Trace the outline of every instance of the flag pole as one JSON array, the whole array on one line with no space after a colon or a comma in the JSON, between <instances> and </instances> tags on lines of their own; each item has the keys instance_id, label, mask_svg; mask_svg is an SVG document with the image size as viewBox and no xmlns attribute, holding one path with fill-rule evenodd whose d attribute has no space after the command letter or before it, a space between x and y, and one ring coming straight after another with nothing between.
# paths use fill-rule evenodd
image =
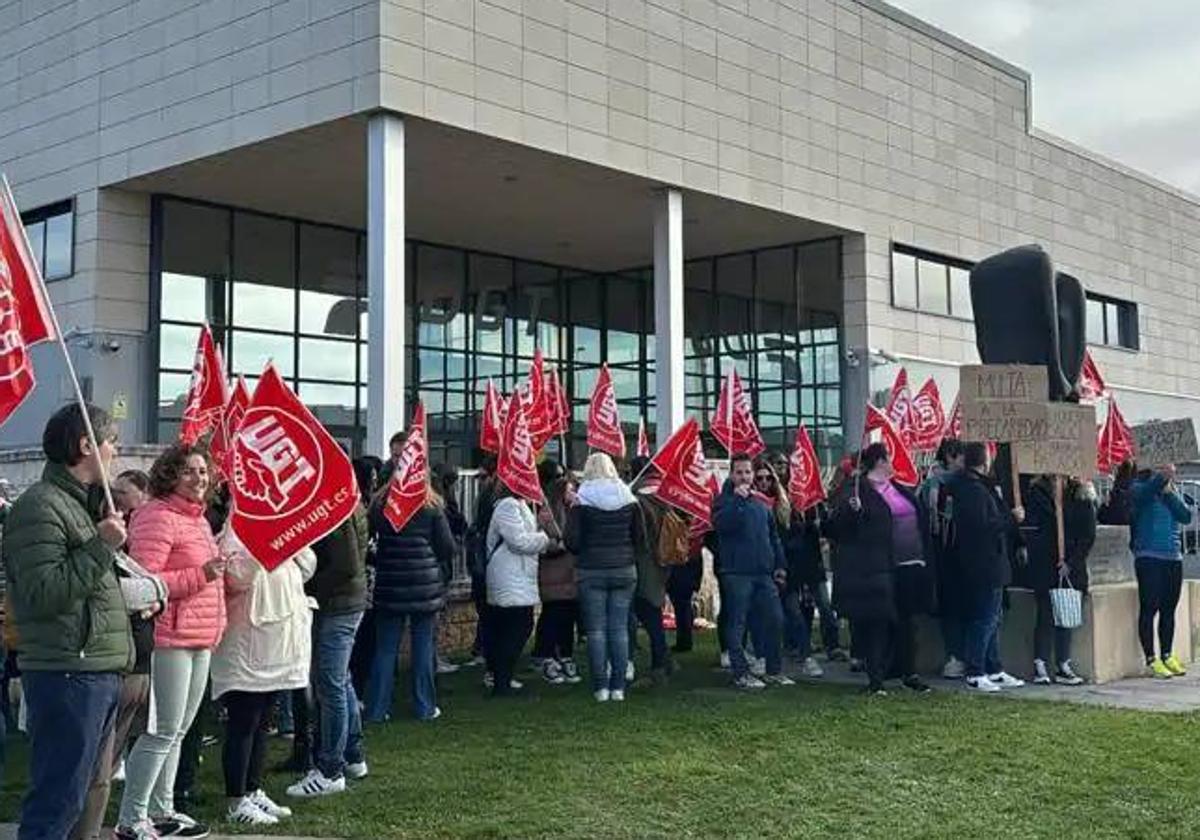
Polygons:
<instances>
[{"instance_id":1,"label":"flag pole","mask_svg":"<svg viewBox=\"0 0 1200 840\"><path fill-rule=\"evenodd\" d=\"M33 273L42 295L52 325L55 332L55 342L60 347L76 400L82 414L86 435L93 450L109 515L115 514L116 510L106 469L100 455L99 446L77 374L69 353L64 334L51 301L38 263L33 262ZM15 214L17 209L14 197L6 175L0 173L4 194L4 201ZM16 218L16 226L24 243L26 254L32 256L33 252L24 226L20 221L19 212Z\"/></svg>"}]
</instances>

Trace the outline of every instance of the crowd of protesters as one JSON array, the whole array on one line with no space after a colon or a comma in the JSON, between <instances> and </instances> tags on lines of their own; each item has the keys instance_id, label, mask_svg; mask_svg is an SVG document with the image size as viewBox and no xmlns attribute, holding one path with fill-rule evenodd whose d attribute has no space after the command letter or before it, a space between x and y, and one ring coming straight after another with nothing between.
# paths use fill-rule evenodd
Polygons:
<instances>
[{"instance_id":1,"label":"crowd of protesters","mask_svg":"<svg viewBox=\"0 0 1200 840\"><path fill-rule=\"evenodd\" d=\"M204 837L209 827L185 812L195 761L186 745L209 698L220 706L226 821L249 826L272 826L293 813L264 792L267 734L290 709L298 780L285 790L290 800L337 794L368 774L362 724L386 722L395 711L395 671L407 628L410 713L421 722L439 718L437 635L457 554L465 552L478 619L471 664L483 665L484 685L500 701L522 691L518 665L531 636L533 665L549 685L587 684L597 703L621 702L641 685L664 685L676 667L673 654L692 650L693 606L709 554L718 583L721 660L738 690L793 686L787 671L820 678L819 647L827 663L848 660L873 696L886 694L889 679L915 694L932 690L918 672L916 618L938 616L945 657L942 675L989 694L1024 685L1005 670L998 651L1006 589L1017 577L1035 593L1034 680L1075 685L1082 681L1071 661L1071 631L1055 625L1049 592L1064 581L1084 591L1097 521L1131 525L1141 606L1138 630L1150 670L1163 678L1185 672L1171 648L1181 578L1179 526L1191 517L1174 488L1174 471L1122 471L1109 501L1100 509L1090 483L1042 477L1021 480L1023 505L1007 500L986 445L945 440L925 481L915 491L896 482L886 446L876 443L841 462L826 500L802 512L788 502L788 462L782 455L732 455L729 475L711 507L711 528L699 529L635 480L647 464L636 458L624 476L605 453L590 454L579 478L550 459L538 471L547 503L534 508L484 467L470 524L459 506L455 469L435 467L423 508L397 531L384 514L387 479L404 444L398 436L388 463L364 457L355 463L362 505L339 527L271 572L258 563L225 525L226 506L204 448L179 443L165 450L147 474L124 472L113 483L116 510L105 510L99 486L117 448L115 425L102 409L88 409L100 451L95 451L78 405L58 410L44 429L44 478L4 509L3 566L7 572L6 647L22 678L31 767L19 838L99 837L114 774L125 764L117 838ZM649 638L650 673L637 682L633 654L639 625ZM676 619L675 645L669 648L663 615L669 601ZM1059 499L1064 540L1057 540Z\"/></svg>"}]
</instances>

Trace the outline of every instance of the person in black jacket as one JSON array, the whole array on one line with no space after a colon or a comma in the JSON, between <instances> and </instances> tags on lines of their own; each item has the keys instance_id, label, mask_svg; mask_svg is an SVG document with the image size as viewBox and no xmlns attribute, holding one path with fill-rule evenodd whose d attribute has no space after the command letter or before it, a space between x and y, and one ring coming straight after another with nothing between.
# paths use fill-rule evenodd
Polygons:
<instances>
[{"instance_id":1,"label":"person in black jacket","mask_svg":"<svg viewBox=\"0 0 1200 840\"><path fill-rule=\"evenodd\" d=\"M1050 589L1061 586L1063 581L1085 594L1088 587L1087 558L1095 542L1097 527L1096 493L1090 482L1063 479L1063 514L1064 558L1059 557L1054 481L1055 476L1039 476L1031 484L1026 498L1027 518L1022 529L1028 554L1027 581L1035 596L1037 611L1034 640L1034 682L1038 684L1058 683L1068 685L1079 685L1084 681L1073 669L1071 661L1072 629L1054 626ZM1052 639L1057 667L1051 676L1051 647Z\"/></svg>"},{"instance_id":2,"label":"person in black jacket","mask_svg":"<svg viewBox=\"0 0 1200 840\"><path fill-rule=\"evenodd\" d=\"M444 501L431 487L427 489L427 501L398 532L384 515L387 492L386 485L377 493L369 514L370 527L377 540L375 563L374 611L376 628L376 648L367 689L365 719L371 723L389 719L395 668L405 622L411 626L411 656L412 694L415 716L422 720L433 720L441 715L436 703L435 672L435 641L438 611L444 606L446 590L443 567L451 562L456 547L444 509Z\"/></svg>"},{"instance_id":3,"label":"person in black jacket","mask_svg":"<svg viewBox=\"0 0 1200 840\"><path fill-rule=\"evenodd\" d=\"M776 586L786 583L787 573L783 550L772 511L761 501L752 495L753 465L749 455L735 454L731 459L731 473L713 506L713 525L719 539L723 597L722 610L729 610L726 637L735 687L748 690L761 689L767 684L792 685L792 681L782 673L780 642L782 611ZM766 660L764 681L751 674L743 642L751 613L759 618L750 627L756 654L761 653Z\"/></svg>"},{"instance_id":4,"label":"person in black jacket","mask_svg":"<svg viewBox=\"0 0 1200 840\"><path fill-rule=\"evenodd\" d=\"M910 490L893 482L890 456L884 443L871 444L862 452L860 474L844 483L834 501L828 529L838 545L834 567L834 602L839 614L848 617L868 675L868 693L885 694L884 681L892 672L900 676L904 686L922 694L930 689L917 675L913 617L931 611L934 599L934 578L928 563L924 532L925 511Z\"/></svg>"},{"instance_id":5,"label":"person in black jacket","mask_svg":"<svg viewBox=\"0 0 1200 840\"><path fill-rule=\"evenodd\" d=\"M999 656L998 641L1005 587L1011 582L1010 548L1019 537L1017 527L1024 519L1024 510L1020 506L1007 511L999 489L990 475L990 456L985 443L967 443L964 449L964 469L955 473L946 485L951 505L951 537L948 550L953 552L962 587L960 601L964 623L964 655L966 659L966 681L969 688L984 692L996 692L1003 688L1018 688L1025 684L1004 671Z\"/></svg>"},{"instance_id":6,"label":"person in black jacket","mask_svg":"<svg viewBox=\"0 0 1200 840\"><path fill-rule=\"evenodd\" d=\"M584 479L578 490L575 504L570 508L564 541L568 550L575 555L580 608L586 632L590 674L594 696L599 702L624 701L629 649L629 613L637 581L636 554L645 545L646 533L642 511L629 488L619 477L610 457L603 453L592 453L585 462Z\"/></svg>"}]
</instances>

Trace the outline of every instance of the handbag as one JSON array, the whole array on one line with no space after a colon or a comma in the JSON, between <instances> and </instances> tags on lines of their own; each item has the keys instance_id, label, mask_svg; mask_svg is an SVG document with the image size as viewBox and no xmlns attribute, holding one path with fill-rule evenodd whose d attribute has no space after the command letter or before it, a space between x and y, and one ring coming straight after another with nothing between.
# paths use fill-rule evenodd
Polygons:
<instances>
[{"instance_id":1,"label":"handbag","mask_svg":"<svg viewBox=\"0 0 1200 840\"><path fill-rule=\"evenodd\" d=\"M1066 574L1061 574L1058 587L1048 590L1052 608L1054 626L1065 629L1074 629L1080 627L1083 622L1083 605L1082 593L1071 585L1069 578Z\"/></svg>"}]
</instances>

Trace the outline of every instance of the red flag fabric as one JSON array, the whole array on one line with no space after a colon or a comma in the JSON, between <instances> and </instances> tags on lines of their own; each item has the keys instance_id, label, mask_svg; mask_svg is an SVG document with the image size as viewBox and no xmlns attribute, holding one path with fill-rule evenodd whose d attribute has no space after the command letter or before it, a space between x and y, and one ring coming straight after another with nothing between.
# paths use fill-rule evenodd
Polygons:
<instances>
[{"instance_id":1,"label":"red flag fabric","mask_svg":"<svg viewBox=\"0 0 1200 840\"><path fill-rule=\"evenodd\" d=\"M909 387L907 372L902 366L898 372L890 393L889 401L885 412L906 444L910 449L914 444L914 419L913 398Z\"/></svg>"},{"instance_id":2,"label":"red flag fabric","mask_svg":"<svg viewBox=\"0 0 1200 840\"><path fill-rule=\"evenodd\" d=\"M501 399L490 377L486 387L480 427L479 446L481 450L494 454L498 454L500 449L500 442L503 425L501 415Z\"/></svg>"},{"instance_id":3,"label":"red flag fabric","mask_svg":"<svg viewBox=\"0 0 1200 840\"><path fill-rule=\"evenodd\" d=\"M243 378L239 376L217 423L210 444L210 457L223 478L228 479L232 471L232 448L231 443L240 425L251 400L251 396Z\"/></svg>"},{"instance_id":4,"label":"red flag fabric","mask_svg":"<svg viewBox=\"0 0 1200 840\"><path fill-rule=\"evenodd\" d=\"M766 449L765 443L753 417L749 398L735 369L731 369L723 381L715 411L710 421L710 431L725 448L730 455L744 453L753 457Z\"/></svg>"},{"instance_id":5,"label":"red flag fabric","mask_svg":"<svg viewBox=\"0 0 1200 840\"><path fill-rule=\"evenodd\" d=\"M1134 455L1134 441L1132 432L1119 409L1114 398L1110 398L1106 419L1100 431L1097 449L1097 467L1099 472L1105 473L1109 472Z\"/></svg>"},{"instance_id":6,"label":"red flag fabric","mask_svg":"<svg viewBox=\"0 0 1200 840\"><path fill-rule=\"evenodd\" d=\"M912 446L917 452L935 452L941 441L946 424L946 419L938 387L933 379L929 378L911 401L912 435Z\"/></svg>"},{"instance_id":7,"label":"red flag fabric","mask_svg":"<svg viewBox=\"0 0 1200 840\"><path fill-rule=\"evenodd\" d=\"M540 451L555 433L555 418L548 401L545 374L544 359L541 349L537 348L530 368L528 380L523 390L522 402L529 433L535 452Z\"/></svg>"},{"instance_id":8,"label":"red flag fabric","mask_svg":"<svg viewBox=\"0 0 1200 840\"><path fill-rule=\"evenodd\" d=\"M196 350L193 369L178 438L185 444L191 444L217 425L228 399L227 386L223 364L210 329L206 323L201 328Z\"/></svg>"},{"instance_id":9,"label":"red flag fabric","mask_svg":"<svg viewBox=\"0 0 1200 840\"><path fill-rule=\"evenodd\" d=\"M637 451L636 453L638 457L649 457L651 452L644 415L639 418L639 425L637 445Z\"/></svg>"},{"instance_id":10,"label":"red flag fabric","mask_svg":"<svg viewBox=\"0 0 1200 840\"><path fill-rule=\"evenodd\" d=\"M661 478L654 492L663 502L705 522L710 522L712 501L719 487L704 458L699 437L699 427L694 419L688 419L652 458L652 463L661 473Z\"/></svg>"},{"instance_id":11,"label":"red flag fabric","mask_svg":"<svg viewBox=\"0 0 1200 840\"><path fill-rule=\"evenodd\" d=\"M497 466L497 476L515 495L540 504L545 501L538 477L535 461L535 452L520 394L514 394L510 400L502 436Z\"/></svg>"},{"instance_id":12,"label":"red flag fabric","mask_svg":"<svg viewBox=\"0 0 1200 840\"><path fill-rule=\"evenodd\" d=\"M268 365L259 381L233 442L232 475L229 483L232 501L231 525L238 538L267 570L272 570L304 548L331 532L349 517L359 503L359 492L351 461L332 436L283 381L273 365Z\"/></svg>"},{"instance_id":13,"label":"red flag fabric","mask_svg":"<svg viewBox=\"0 0 1200 840\"><path fill-rule=\"evenodd\" d=\"M624 458L626 450L626 444L620 421L618 405L612 380L607 364L603 364L591 396L587 420L587 443L589 447L605 452L615 457Z\"/></svg>"},{"instance_id":14,"label":"red flag fabric","mask_svg":"<svg viewBox=\"0 0 1200 840\"><path fill-rule=\"evenodd\" d=\"M1091 354L1090 350L1086 350L1077 386L1081 402L1094 402L1106 396L1110 393Z\"/></svg>"},{"instance_id":15,"label":"red flag fabric","mask_svg":"<svg viewBox=\"0 0 1200 840\"><path fill-rule=\"evenodd\" d=\"M29 350L32 345L57 337L38 264L30 252L24 229L6 180L0 180L0 424L4 423L37 385Z\"/></svg>"},{"instance_id":16,"label":"red flag fabric","mask_svg":"<svg viewBox=\"0 0 1200 840\"><path fill-rule=\"evenodd\" d=\"M958 397L956 396L952 409L943 434L943 438L961 439L962 431L962 411L960 402Z\"/></svg>"},{"instance_id":17,"label":"red flag fabric","mask_svg":"<svg viewBox=\"0 0 1200 840\"><path fill-rule=\"evenodd\" d=\"M563 385L556 369L551 369L547 375L546 381L548 410L553 413L553 429L555 435L566 435L570 430L570 408Z\"/></svg>"},{"instance_id":18,"label":"red flag fabric","mask_svg":"<svg viewBox=\"0 0 1200 840\"><path fill-rule=\"evenodd\" d=\"M882 440L888 450L893 468L895 481L906 486L916 486L920 480L919 474L903 439L888 415L872 404L868 404L866 425L864 437L874 430L880 431Z\"/></svg>"},{"instance_id":19,"label":"red flag fabric","mask_svg":"<svg viewBox=\"0 0 1200 840\"><path fill-rule=\"evenodd\" d=\"M26 348L57 337L49 300L41 277L39 264L32 254L20 215L6 179L0 177L0 261L6 268L21 337Z\"/></svg>"},{"instance_id":20,"label":"red flag fabric","mask_svg":"<svg viewBox=\"0 0 1200 840\"><path fill-rule=\"evenodd\" d=\"M812 443L805 426L801 425L797 430L794 449L789 459L789 474L788 491L793 510L802 513L826 499L826 492L820 476L820 466Z\"/></svg>"},{"instance_id":21,"label":"red flag fabric","mask_svg":"<svg viewBox=\"0 0 1200 840\"><path fill-rule=\"evenodd\" d=\"M425 408L418 399L399 460L390 480L383 511L384 516L396 531L401 531L413 515L427 503L429 484L429 471Z\"/></svg>"}]
</instances>

